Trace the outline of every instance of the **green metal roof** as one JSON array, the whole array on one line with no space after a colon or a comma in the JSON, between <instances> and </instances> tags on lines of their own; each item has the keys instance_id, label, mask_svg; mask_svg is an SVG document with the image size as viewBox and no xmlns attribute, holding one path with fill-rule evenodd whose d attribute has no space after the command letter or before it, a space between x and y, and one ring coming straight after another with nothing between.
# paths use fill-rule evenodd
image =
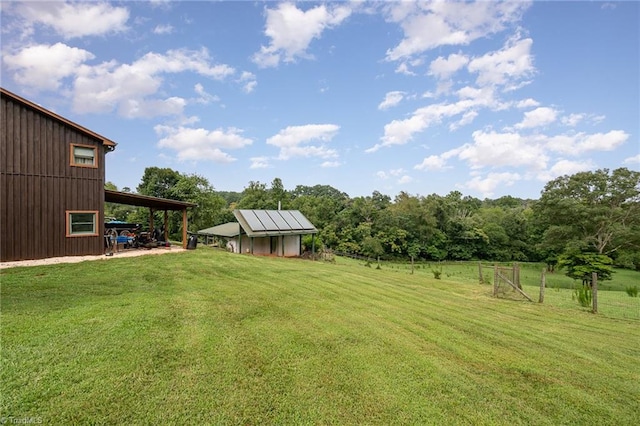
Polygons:
<instances>
[{"instance_id":1,"label":"green metal roof","mask_svg":"<svg viewBox=\"0 0 640 426\"><path fill-rule=\"evenodd\" d=\"M230 238L238 236L240 230L239 225L236 221L227 223L204 229L198 231L198 235L203 235L220 236Z\"/></svg>"}]
</instances>

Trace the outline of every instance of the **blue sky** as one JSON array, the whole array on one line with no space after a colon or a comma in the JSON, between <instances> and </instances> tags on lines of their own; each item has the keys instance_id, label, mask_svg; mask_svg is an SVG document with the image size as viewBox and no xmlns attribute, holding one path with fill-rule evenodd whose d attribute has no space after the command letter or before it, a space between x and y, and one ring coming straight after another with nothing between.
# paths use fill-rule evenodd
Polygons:
<instances>
[{"instance_id":1,"label":"blue sky","mask_svg":"<svg viewBox=\"0 0 640 426\"><path fill-rule=\"evenodd\" d=\"M242 191L251 180L270 184L275 177L281 178L287 190L299 185L330 185L355 197L379 191L392 197L403 191L414 195L445 194L453 190L481 198L508 195L537 199L547 180L585 170L625 167L640 170L639 2L365 2L110 2L2 2L2 86L119 143L115 152L108 154L106 178L120 187L136 188L147 166L165 167L206 177L217 191Z\"/></svg>"}]
</instances>

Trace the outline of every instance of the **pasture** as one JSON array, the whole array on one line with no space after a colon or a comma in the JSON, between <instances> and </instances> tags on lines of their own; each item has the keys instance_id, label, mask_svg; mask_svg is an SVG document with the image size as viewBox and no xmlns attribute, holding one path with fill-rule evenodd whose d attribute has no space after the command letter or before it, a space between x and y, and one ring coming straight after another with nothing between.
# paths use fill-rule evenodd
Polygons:
<instances>
[{"instance_id":1,"label":"pasture","mask_svg":"<svg viewBox=\"0 0 640 426\"><path fill-rule=\"evenodd\" d=\"M436 280L425 267L412 275L402 268L362 266L361 262L340 258L334 263L236 255L203 247L184 253L5 270L1 273L2 353L0 417L12 419L37 418L45 424L454 424L640 424L639 322L590 314L576 304L567 307L491 298L491 285L478 285L477 280L452 271Z\"/></svg>"}]
</instances>

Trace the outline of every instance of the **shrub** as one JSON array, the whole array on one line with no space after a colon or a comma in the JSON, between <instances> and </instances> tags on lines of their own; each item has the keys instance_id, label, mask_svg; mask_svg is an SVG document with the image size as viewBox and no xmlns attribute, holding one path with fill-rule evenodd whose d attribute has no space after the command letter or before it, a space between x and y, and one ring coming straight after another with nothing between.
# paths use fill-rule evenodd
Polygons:
<instances>
[{"instance_id":1,"label":"shrub","mask_svg":"<svg viewBox=\"0 0 640 426\"><path fill-rule=\"evenodd\" d=\"M638 294L639 290L637 286L628 286L630 287L626 287L626 293L631 297L638 297Z\"/></svg>"},{"instance_id":2,"label":"shrub","mask_svg":"<svg viewBox=\"0 0 640 426\"><path fill-rule=\"evenodd\" d=\"M588 285L582 285L574 290L574 293L572 299L577 301L581 306L586 308L591 307L592 303L592 288Z\"/></svg>"},{"instance_id":3,"label":"shrub","mask_svg":"<svg viewBox=\"0 0 640 426\"><path fill-rule=\"evenodd\" d=\"M432 272L435 279L441 279L442 270L441 266L440 268L431 269Z\"/></svg>"}]
</instances>

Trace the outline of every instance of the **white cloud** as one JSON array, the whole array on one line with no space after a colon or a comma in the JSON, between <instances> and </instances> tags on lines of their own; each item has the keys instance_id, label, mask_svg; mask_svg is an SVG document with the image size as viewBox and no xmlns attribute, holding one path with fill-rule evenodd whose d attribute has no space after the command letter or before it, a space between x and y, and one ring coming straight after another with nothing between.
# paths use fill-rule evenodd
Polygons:
<instances>
[{"instance_id":1,"label":"white cloud","mask_svg":"<svg viewBox=\"0 0 640 426\"><path fill-rule=\"evenodd\" d=\"M532 38L520 39L518 35L508 40L502 49L488 53L480 57L475 58L470 61L468 67L469 72L478 74L476 82L479 86L494 85L505 86L505 90L512 90L528 83L527 79L532 76L535 70L533 63L533 59L530 52L533 42Z\"/></svg>"},{"instance_id":2,"label":"white cloud","mask_svg":"<svg viewBox=\"0 0 640 426\"><path fill-rule=\"evenodd\" d=\"M406 175L406 171L402 168L397 168L399 169L391 169L387 171L380 171L376 172L376 176L380 179L383 180L387 180L395 177L400 179L398 180L402 180Z\"/></svg>"},{"instance_id":3,"label":"white cloud","mask_svg":"<svg viewBox=\"0 0 640 426\"><path fill-rule=\"evenodd\" d=\"M206 92L202 84L198 83L194 87L194 91L200 96L196 100L197 103L204 104L208 104L212 102L219 102L220 98L218 96L209 94L210 93Z\"/></svg>"},{"instance_id":4,"label":"white cloud","mask_svg":"<svg viewBox=\"0 0 640 426\"><path fill-rule=\"evenodd\" d=\"M414 169L421 170L428 170L432 171L445 169L447 161L443 156L432 155L427 157L419 164L413 167Z\"/></svg>"},{"instance_id":5,"label":"white cloud","mask_svg":"<svg viewBox=\"0 0 640 426\"><path fill-rule=\"evenodd\" d=\"M581 161L573 161L562 159L560 159L548 170L538 173L537 178L541 181L547 182L560 176L571 175L583 171L594 169L596 165L591 160Z\"/></svg>"},{"instance_id":6,"label":"white cloud","mask_svg":"<svg viewBox=\"0 0 640 426\"><path fill-rule=\"evenodd\" d=\"M25 27L30 27L38 24L50 27L65 39L89 36L95 36L125 31L127 22L129 18L129 10L124 7L117 7L105 2L24 2L19 4L17 11L25 21Z\"/></svg>"},{"instance_id":7,"label":"white cloud","mask_svg":"<svg viewBox=\"0 0 640 426\"><path fill-rule=\"evenodd\" d=\"M581 123L598 124L607 118L603 115L599 115L583 113L572 113L567 116L563 116L561 119L562 124L571 127L575 127Z\"/></svg>"},{"instance_id":8,"label":"white cloud","mask_svg":"<svg viewBox=\"0 0 640 426\"><path fill-rule=\"evenodd\" d=\"M443 119L453 117L462 114L466 114L457 124L462 125L471 121L478 114L470 111L480 107L484 107L501 108L500 104L493 99L493 93L491 89L488 90L479 90L468 95L476 98L466 98L450 104L443 103L433 104L417 109L410 118L399 120L394 120L384 126L384 135L381 139L381 143L375 145L365 151L369 153L377 151L381 148L396 145L403 145L413 139L414 134L421 132L435 124L441 123Z\"/></svg>"},{"instance_id":9,"label":"white cloud","mask_svg":"<svg viewBox=\"0 0 640 426\"><path fill-rule=\"evenodd\" d=\"M267 168L270 166L269 161L267 157L252 157L250 158L251 162L250 169L258 169Z\"/></svg>"},{"instance_id":10,"label":"white cloud","mask_svg":"<svg viewBox=\"0 0 640 426\"><path fill-rule=\"evenodd\" d=\"M158 35L169 34L173 33L174 29L173 25L168 24L164 24L166 25L158 25L154 28L153 33Z\"/></svg>"},{"instance_id":11,"label":"white cloud","mask_svg":"<svg viewBox=\"0 0 640 426\"><path fill-rule=\"evenodd\" d=\"M412 76L414 76L418 74L409 67L415 68L424 64L424 58L416 58L411 60L403 60L398 66L394 72L397 73Z\"/></svg>"},{"instance_id":12,"label":"white cloud","mask_svg":"<svg viewBox=\"0 0 640 426\"><path fill-rule=\"evenodd\" d=\"M126 99L121 102L118 109L119 114L125 117L131 118L142 117L148 118L158 116L180 115L185 107L186 102L183 98L177 97L170 97L166 99Z\"/></svg>"},{"instance_id":13,"label":"white cloud","mask_svg":"<svg viewBox=\"0 0 640 426\"><path fill-rule=\"evenodd\" d=\"M470 107L475 106L482 106L500 110L501 109L505 109L509 106L498 101L495 96L495 89L489 86L480 88L476 88L465 86L457 91L456 93L461 100L472 100L473 102L469 104Z\"/></svg>"},{"instance_id":14,"label":"white cloud","mask_svg":"<svg viewBox=\"0 0 640 426\"><path fill-rule=\"evenodd\" d=\"M247 71L243 71L238 81L239 83L243 84L243 91L246 93L250 93L254 91L257 85L256 76L252 73Z\"/></svg>"},{"instance_id":15,"label":"white cloud","mask_svg":"<svg viewBox=\"0 0 640 426\"><path fill-rule=\"evenodd\" d=\"M333 149L327 148L323 143L331 141L341 127L331 124L310 124L301 126L290 126L282 130L277 134L267 139L266 143L280 148L279 159L286 160L295 157L315 157L328 158L337 157L337 152ZM306 145L312 141L320 141L321 145Z\"/></svg>"},{"instance_id":16,"label":"white cloud","mask_svg":"<svg viewBox=\"0 0 640 426\"><path fill-rule=\"evenodd\" d=\"M227 150L238 149L246 146L252 144L252 140L242 136L242 130L235 128L208 130L201 128L173 127L164 125L158 125L153 128L158 136L164 136L158 142L158 147L171 149L177 152L179 161L190 160L196 161L201 160L209 160L218 163L227 163L236 160L223 150Z\"/></svg>"},{"instance_id":17,"label":"white cloud","mask_svg":"<svg viewBox=\"0 0 640 426\"><path fill-rule=\"evenodd\" d=\"M591 134L581 133L565 135L559 135L548 138L547 144L547 148L558 153L572 155L578 155L590 151L611 151L613 150L628 140L629 134L621 130L613 130L606 133L599 133Z\"/></svg>"},{"instance_id":18,"label":"white cloud","mask_svg":"<svg viewBox=\"0 0 640 426\"><path fill-rule=\"evenodd\" d=\"M640 164L640 154L634 156L626 158L623 162L623 164L633 164L635 163Z\"/></svg>"},{"instance_id":19,"label":"white cloud","mask_svg":"<svg viewBox=\"0 0 640 426\"><path fill-rule=\"evenodd\" d=\"M74 75L81 64L95 57L92 53L82 49L68 46L62 43L57 43L53 45L37 45L26 47L14 54L3 54L3 60L9 70L14 71L13 78L16 82L39 90L57 90L61 85L63 79Z\"/></svg>"},{"instance_id":20,"label":"white cloud","mask_svg":"<svg viewBox=\"0 0 640 426\"><path fill-rule=\"evenodd\" d=\"M563 124L572 127L574 127L582 121L586 116L585 114L575 114L573 113L568 116L564 116L561 120Z\"/></svg>"},{"instance_id":21,"label":"white cloud","mask_svg":"<svg viewBox=\"0 0 640 426\"><path fill-rule=\"evenodd\" d=\"M545 169L549 157L545 152L543 144L538 142L535 138L526 138L517 133L503 133L476 131L471 134L475 142L462 146L458 153L459 159L467 161L472 168L492 167L492 168L505 166L514 167L524 167L535 170Z\"/></svg>"},{"instance_id":22,"label":"white cloud","mask_svg":"<svg viewBox=\"0 0 640 426\"><path fill-rule=\"evenodd\" d=\"M404 32L404 38L397 46L387 51L387 60L394 61L399 60L416 55L437 47L447 45L466 45L479 38L502 31L506 26L519 21L523 12L529 7L530 2L477 2L473 3L461 2L397 2L390 5L387 9L387 19L392 22L399 23Z\"/></svg>"},{"instance_id":23,"label":"white cloud","mask_svg":"<svg viewBox=\"0 0 640 426\"><path fill-rule=\"evenodd\" d=\"M557 115L557 111L555 109L547 107L539 107L531 111L526 112L525 111L523 121L515 125L515 127L520 129L527 128L531 128L543 126L552 123L556 120Z\"/></svg>"},{"instance_id":24,"label":"white cloud","mask_svg":"<svg viewBox=\"0 0 640 426\"><path fill-rule=\"evenodd\" d=\"M415 76L417 74L416 73L409 69L407 62L403 62L399 64L395 70L395 73L397 73L411 76Z\"/></svg>"},{"instance_id":25,"label":"white cloud","mask_svg":"<svg viewBox=\"0 0 640 426\"><path fill-rule=\"evenodd\" d=\"M323 168L335 168L340 166L341 164L340 162L336 161L326 161L319 165Z\"/></svg>"},{"instance_id":26,"label":"white cloud","mask_svg":"<svg viewBox=\"0 0 640 426\"><path fill-rule=\"evenodd\" d=\"M78 68L74 86L74 94L73 105L75 111L86 113L102 113L117 109L120 114L126 117L131 116L126 112L132 110L126 106L132 102L139 105L136 116L148 116L174 114L179 114L183 111L177 108L173 110L162 109L154 113L154 108L147 108L145 112L140 112L145 105L152 106L157 100L147 99L158 92L163 82L162 75L173 73L192 72L218 80L234 73L234 69L224 64L211 64L209 55L206 49L196 51L182 50L169 50L166 54L148 53L131 64L118 64L114 61L92 66L84 65Z\"/></svg>"},{"instance_id":27,"label":"white cloud","mask_svg":"<svg viewBox=\"0 0 640 426\"><path fill-rule=\"evenodd\" d=\"M171 50L163 54L151 52L130 64L119 64L115 61L103 62L94 66L86 63L95 57L92 53L60 43L52 45L38 45L26 47L16 53L3 55L4 62L16 82L37 90L59 90L64 84L65 90L72 94L74 110L79 113L103 113L116 110L125 117L146 117L181 114L186 102L179 97L171 96L162 99L153 96L159 92L164 80L163 75L190 72L217 80L221 80L234 73L234 69L224 64L212 64L207 49L195 51L183 49Z\"/></svg>"},{"instance_id":28,"label":"white cloud","mask_svg":"<svg viewBox=\"0 0 640 426\"><path fill-rule=\"evenodd\" d=\"M449 78L453 74L463 67L469 62L469 58L461 53L448 55L448 58L440 57L431 62L428 74L436 77L440 79Z\"/></svg>"},{"instance_id":29,"label":"white cloud","mask_svg":"<svg viewBox=\"0 0 640 426\"><path fill-rule=\"evenodd\" d=\"M351 13L351 8L343 4L330 6L324 5L317 6L306 11L299 9L292 3L282 3L273 9L267 9L266 17L265 35L271 39L269 46L261 46L260 51L254 54L253 61L262 68L278 66L281 60L291 62L300 57L311 57L306 51L313 39L319 38L324 30L337 26L345 20Z\"/></svg>"},{"instance_id":30,"label":"white cloud","mask_svg":"<svg viewBox=\"0 0 640 426\"><path fill-rule=\"evenodd\" d=\"M461 127L469 124L478 116L478 112L476 111L469 111L465 113L464 113L462 118L456 122L452 123L448 126L450 131L454 131Z\"/></svg>"},{"instance_id":31,"label":"white cloud","mask_svg":"<svg viewBox=\"0 0 640 426\"><path fill-rule=\"evenodd\" d=\"M519 101L514 105L518 108L523 108L536 107L540 105L541 104L537 101L531 98L527 98L527 99Z\"/></svg>"},{"instance_id":32,"label":"white cloud","mask_svg":"<svg viewBox=\"0 0 640 426\"><path fill-rule=\"evenodd\" d=\"M378 110L385 110L394 106L398 105L402 100L404 98L405 92L399 91L393 91L386 93L385 98L378 106Z\"/></svg>"},{"instance_id":33,"label":"white cloud","mask_svg":"<svg viewBox=\"0 0 640 426\"><path fill-rule=\"evenodd\" d=\"M484 197L489 197L493 196L495 189L500 185L510 186L523 178L517 173L502 172L504 173L489 173L484 179L479 176L474 176L470 181L466 182L465 187L482 193Z\"/></svg>"},{"instance_id":34,"label":"white cloud","mask_svg":"<svg viewBox=\"0 0 640 426\"><path fill-rule=\"evenodd\" d=\"M397 183L400 184L400 185L409 183L413 181L413 179L411 176L407 175L404 175L398 179Z\"/></svg>"},{"instance_id":35,"label":"white cloud","mask_svg":"<svg viewBox=\"0 0 640 426\"><path fill-rule=\"evenodd\" d=\"M257 81L253 80L246 83L243 87L243 91L246 93L250 93L254 91L257 85Z\"/></svg>"}]
</instances>

